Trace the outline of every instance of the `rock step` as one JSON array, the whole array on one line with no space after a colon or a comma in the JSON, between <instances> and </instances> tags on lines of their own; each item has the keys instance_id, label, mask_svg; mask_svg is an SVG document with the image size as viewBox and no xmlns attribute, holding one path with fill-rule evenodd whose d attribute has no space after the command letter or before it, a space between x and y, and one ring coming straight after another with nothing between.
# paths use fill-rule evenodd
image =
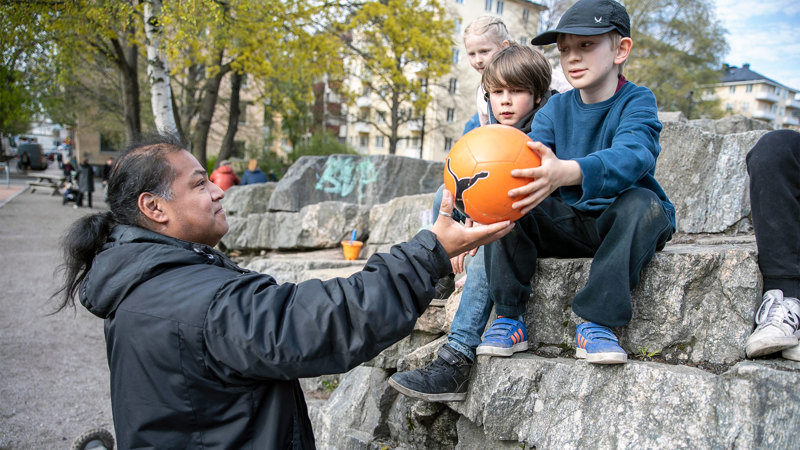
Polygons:
<instances>
[{"instance_id":1,"label":"rock step","mask_svg":"<svg viewBox=\"0 0 800 450\"><path fill-rule=\"evenodd\" d=\"M669 361L720 364L729 364L745 359L744 343L752 329L754 314L759 302L761 284L754 241L750 238L726 239L716 237L687 244L670 245L656 255L643 272L640 284L632 293L633 318L628 325L614 330L628 354L657 354ZM534 288L525 316L531 348L562 356L570 355L575 346L575 328L579 318L570 310L574 294L586 284L592 259L565 259L547 258L539 261L533 284ZM327 279L338 276L346 277L362 268L365 260L343 261L340 248L307 254L295 253L293 259L286 255L255 259L246 267L273 276L280 282L298 282L313 278ZM445 308L430 307L418 322L416 329L425 334L425 339L413 338L415 345L424 344L447 332L461 294L456 291ZM408 342L395 344L408 354ZM398 351L387 349L395 356ZM397 361L394 357L385 360Z\"/></svg>"},{"instance_id":2,"label":"rock step","mask_svg":"<svg viewBox=\"0 0 800 450\"><path fill-rule=\"evenodd\" d=\"M579 360L559 358L547 359L523 353L512 358L480 358L473 371L468 397L464 403L453 402L447 405L483 429L488 439L524 442L537 448L611 447L628 448L753 448L760 447L787 448L797 445L797 432L800 428L800 405L796 389L800 381L800 363L781 360L742 361L720 375L685 366L636 361L617 366L596 366Z\"/></svg>"},{"instance_id":3,"label":"rock step","mask_svg":"<svg viewBox=\"0 0 800 450\"><path fill-rule=\"evenodd\" d=\"M573 359L548 358L522 353L510 358L480 357L472 371L468 394L465 402L429 403L412 399L397 393L385 383L391 371L361 365L344 376L326 404L312 405L311 414L319 448L531 448L546 449L581 448L796 448L800 423L800 403L796 389L800 380L800 363L778 359L740 362L719 375L688 366L636 361L617 366L597 366Z\"/></svg>"},{"instance_id":4,"label":"rock step","mask_svg":"<svg viewBox=\"0 0 800 450\"><path fill-rule=\"evenodd\" d=\"M629 325L614 330L627 353L657 353L670 360L727 364L744 359L744 343L752 329L754 313L760 298L761 280L757 265L757 255L754 241L744 242L740 238L730 243L707 245L702 243L670 245L656 255L643 271L640 283L632 293L633 317ZM534 287L525 316L529 342L533 347L552 346L575 349L575 328L580 319L572 312L571 303L574 295L586 284L592 259L549 259L540 260L533 282Z\"/></svg>"}]
</instances>

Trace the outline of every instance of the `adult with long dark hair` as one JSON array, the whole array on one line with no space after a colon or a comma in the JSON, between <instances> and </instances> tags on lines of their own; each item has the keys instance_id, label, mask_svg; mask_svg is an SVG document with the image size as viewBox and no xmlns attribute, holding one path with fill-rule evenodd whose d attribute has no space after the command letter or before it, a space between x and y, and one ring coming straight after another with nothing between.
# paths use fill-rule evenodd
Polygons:
<instances>
[{"instance_id":1,"label":"adult with long dark hair","mask_svg":"<svg viewBox=\"0 0 800 450\"><path fill-rule=\"evenodd\" d=\"M205 170L180 142L167 137L156 137L129 147L116 162L108 182L109 211L80 218L70 229L63 243L65 280L59 293L59 310L74 305L75 295L90 312L104 319L111 382L111 402L119 448L314 448L314 438L298 378L345 371L371 358L409 333L433 296L436 280L450 272L449 257L502 236L513 228L508 222L467 230L451 220L452 198L446 195L440 216L430 231L421 231L411 241L394 246L388 254L373 254L362 271L347 278L279 285L271 276L242 269L213 248L229 228L220 201L224 192L209 181Z\"/></svg>"}]
</instances>

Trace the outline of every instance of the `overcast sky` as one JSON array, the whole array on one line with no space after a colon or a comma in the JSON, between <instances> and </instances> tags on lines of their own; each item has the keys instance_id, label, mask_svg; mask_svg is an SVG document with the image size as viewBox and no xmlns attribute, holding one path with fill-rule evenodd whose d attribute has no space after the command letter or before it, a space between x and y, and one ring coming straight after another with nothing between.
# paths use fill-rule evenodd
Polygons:
<instances>
[{"instance_id":1,"label":"overcast sky","mask_svg":"<svg viewBox=\"0 0 800 450\"><path fill-rule=\"evenodd\" d=\"M718 19L728 31L727 38L730 50L724 61L729 64L741 67L745 63L750 63L750 69L795 90L800 90L800 0L714 0Z\"/></svg>"}]
</instances>

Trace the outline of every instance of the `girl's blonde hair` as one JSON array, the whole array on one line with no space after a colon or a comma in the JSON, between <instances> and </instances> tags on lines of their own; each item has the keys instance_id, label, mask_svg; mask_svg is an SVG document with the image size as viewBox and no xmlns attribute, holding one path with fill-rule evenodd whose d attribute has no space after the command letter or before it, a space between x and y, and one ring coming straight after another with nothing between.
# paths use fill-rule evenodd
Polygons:
<instances>
[{"instance_id":1,"label":"girl's blonde hair","mask_svg":"<svg viewBox=\"0 0 800 450\"><path fill-rule=\"evenodd\" d=\"M497 52L491 59L483 73L481 83L487 93L497 88L525 89L531 93L535 99L541 99L549 88L552 76L552 69L546 58L541 52L530 47L511 42L509 46Z\"/></svg>"},{"instance_id":2,"label":"girl's blonde hair","mask_svg":"<svg viewBox=\"0 0 800 450\"><path fill-rule=\"evenodd\" d=\"M505 41L511 42L512 38L506 26L500 17L489 15L482 15L477 18L464 29L463 37L465 38L469 35L482 35L487 34L487 37L494 43L499 46Z\"/></svg>"}]
</instances>

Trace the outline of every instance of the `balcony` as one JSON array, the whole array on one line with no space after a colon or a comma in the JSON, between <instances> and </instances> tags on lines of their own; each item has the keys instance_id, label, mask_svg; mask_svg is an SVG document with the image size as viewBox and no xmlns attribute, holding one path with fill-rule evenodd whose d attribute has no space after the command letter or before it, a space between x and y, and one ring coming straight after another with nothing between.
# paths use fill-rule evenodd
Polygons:
<instances>
[{"instance_id":1,"label":"balcony","mask_svg":"<svg viewBox=\"0 0 800 450\"><path fill-rule=\"evenodd\" d=\"M372 103L371 98L370 96L361 96L356 99L356 106L360 108L366 107L370 107Z\"/></svg>"},{"instance_id":2,"label":"balcony","mask_svg":"<svg viewBox=\"0 0 800 450\"><path fill-rule=\"evenodd\" d=\"M371 125L365 122L356 122L355 121L354 126L356 133L366 133L368 134L371 130Z\"/></svg>"},{"instance_id":3,"label":"balcony","mask_svg":"<svg viewBox=\"0 0 800 450\"><path fill-rule=\"evenodd\" d=\"M789 116L785 116L782 120L782 125L789 126L796 126L800 125L800 120L796 117Z\"/></svg>"},{"instance_id":4,"label":"balcony","mask_svg":"<svg viewBox=\"0 0 800 450\"><path fill-rule=\"evenodd\" d=\"M774 103L776 103L780 101L780 97L774 93L770 92L769 92L760 91L755 93L755 98L758 100Z\"/></svg>"},{"instance_id":5,"label":"balcony","mask_svg":"<svg viewBox=\"0 0 800 450\"><path fill-rule=\"evenodd\" d=\"M766 110L757 110L752 113L752 118L770 121L774 121L776 117L776 113Z\"/></svg>"},{"instance_id":6,"label":"balcony","mask_svg":"<svg viewBox=\"0 0 800 450\"><path fill-rule=\"evenodd\" d=\"M789 99L786 104L786 108L789 108L796 109L800 110L800 100L794 99Z\"/></svg>"},{"instance_id":7,"label":"balcony","mask_svg":"<svg viewBox=\"0 0 800 450\"><path fill-rule=\"evenodd\" d=\"M418 120L414 120L407 122L407 127L409 131L421 131L422 127L422 122Z\"/></svg>"}]
</instances>

